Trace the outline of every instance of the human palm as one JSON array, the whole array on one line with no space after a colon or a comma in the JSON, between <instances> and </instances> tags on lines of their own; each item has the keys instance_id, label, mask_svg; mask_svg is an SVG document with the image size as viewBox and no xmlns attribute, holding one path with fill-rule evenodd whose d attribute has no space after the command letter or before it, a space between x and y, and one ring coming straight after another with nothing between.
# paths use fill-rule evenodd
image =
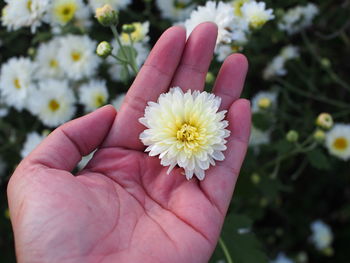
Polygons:
<instances>
[{"instance_id":1,"label":"human palm","mask_svg":"<svg viewBox=\"0 0 350 263\"><path fill-rule=\"evenodd\" d=\"M112 106L104 107L90 114L61 126L53 132L26 158L19 165L9 183L8 192L11 220L13 225L18 262L207 262L215 248L243 158L246 150L250 127L250 115L249 102L239 98L248 64L242 55L233 55L227 58L221 69L214 87L214 93L222 98L222 109L227 109L231 133L228 143L228 149L225 153L226 159L208 170L204 182L194 179L187 181L180 168L174 169L170 176L166 174L167 168L161 166L158 158L147 156L138 137L144 128L138 121L143 114L147 101L155 101L160 93L166 92L169 87L179 86L183 89L202 90L215 45L217 30L215 24L205 23L197 27L186 42L185 31L180 27L172 27L164 33L152 51L129 91L118 116ZM84 169L75 176L70 173L82 157L97 149L94 157Z\"/></svg>"}]
</instances>

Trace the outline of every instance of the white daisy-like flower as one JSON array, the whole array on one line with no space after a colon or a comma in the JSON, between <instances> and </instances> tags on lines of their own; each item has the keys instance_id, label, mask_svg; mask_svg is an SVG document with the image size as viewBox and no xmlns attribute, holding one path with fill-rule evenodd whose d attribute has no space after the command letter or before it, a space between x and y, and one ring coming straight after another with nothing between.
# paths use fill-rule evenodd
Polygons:
<instances>
[{"instance_id":1,"label":"white daisy-like flower","mask_svg":"<svg viewBox=\"0 0 350 263\"><path fill-rule=\"evenodd\" d=\"M195 10L191 13L190 18L185 21L184 24L186 28L187 34L187 38L195 27L204 22L211 22L215 23L218 27L218 32L217 43L230 43L232 40L231 35L230 28L234 23L234 11L232 6L228 3L221 2L221 1L217 3L213 1L208 1L205 6L200 6Z\"/></svg>"},{"instance_id":2,"label":"white daisy-like flower","mask_svg":"<svg viewBox=\"0 0 350 263\"><path fill-rule=\"evenodd\" d=\"M215 165L215 161L221 161L226 158L222 152L226 150L226 138L230 135L230 131L226 129L228 122L224 120L226 111L217 112L221 103L221 99L213 94L197 91L191 92L190 90L185 93L178 87L170 89L169 93L161 94L157 103L153 102L149 102L146 108L144 117L138 120L148 128L140 134L140 139L147 147L145 151L151 156L159 156L162 166L169 166L168 173L177 165L183 169L188 180L195 175L199 180L203 180L205 176L205 171L211 165Z\"/></svg>"},{"instance_id":3,"label":"white daisy-like flower","mask_svg":"<svg viewBox=\"0 0 350 263\"><path fill-rule=\"evenodd\" d=\"M127 73L123 65L117 63L116 59L112 57L107 57L107 61L110 65L108 71L113 81L118 81L123 80L122 75ZM139 69L145 61L150 51L149 46L139 42L133 44L134 51L136 52L136 65L137 65ZM113 53L118 54L119 52L119 46L115 40L114 39L112 43L113 49ZM128 69L131 78L135 75L134 72L130 66L128 66L129 70ZM130 47L128 46L128 48L132 48Z\"/></svg>"},{"instance_id":4,"label":"white daisy-like flower","mask_svg":"<svg viewBox=\"0 0 350 263\"><path fill-rule=\"evenodd\" d=\"M89 29L92 25L93 23L91 19L92 13L92 12L88 5L83 4L83 6L79 9L77 10L74 21L74 25L79 28L84 29Z\"/></svg>"},{"instance_id":5,"label":"white daisy-like flower","mask_svg":"<svg viewBox=\"0 0 350 263\"><path fill-rule=\"evenodd\" d=\"M3 97L3 101L8 105L12 106L18 110L21 110L27 106L27 100L34 87L33 80L32 78L35 72L36 68L36 64L29 59L21 57L17 58L14 57L2 65L0 75L0 90Z\"/></svg>"},{"instance_id":6,"label":"white daisy-like flower","mask_svg":"<svg viewBox=\"0 0 350 263\"><path fill-rule=\"evenodd\" d=\"M89 4L93 11L97 10L96 9L108 4L114 9L118 10L123 9L132 2L130 1L132 0L88 0Z\"/></svg>"},{"instance_id":7,"label":"white daisy-like flower","mask_svg":"<svg viewBox=\"0 0 350 263\"><path fill-rule=\"evenodd\" d=\"M288 257L282 252L280 252L277 256L275 260L271 261L271 263L294 263L294 261Z\"/></svg>"},{"instance_id":8,"label":"white daisy-like flower","mask_svg":"<svg viewBox=\"0 0 350 263\"><path fill-rule=\"evenodd\" d=\"M78 12L78 11L84 7L83 1L81 0L53 0L51 6L50 10L47 15L46 20L53 26L61 25L65 25L69 22L73 20Z\"/></svg>"},{"instance_id":9,"label":"white daisy-like flower","mask_svg":"<svg viewBox=\"0 0 350 263\"><path fill-rule=\"evenodd\" d=\"M277 103L277 94L276 92L268 91L260 91L262 92L258 92L252 99L252 111L253 113L258 112L262 110L271 109L275 108Z\"/></svg>"},{"instance_id":10,"label":"white daisy-like flower","mask_svg":"<svg viewBox=\"0 0 350 263\"><path fill-rule=\"evenodd\" d=\"M258 28L265 24L268 21L274 19L273 10L271 9L266 9L266 3L262 2L249 1L249 2L244 3L240 10L244 19L248 21L249 25L253 28Z\"/></svg>"},{"instance_id":11,"label":"white daisy-like flower","mask_svg":"<svg viewBox=\"0 0 350 263\"><path fill-rule=\"evenodd\" d=\"M305 6L297 6L288 10L282 18L278 25L279 29L283 31L285 31L289 34L294 34L311 25L314 18L319 12L318 8L315 4L311 3L310 3Z\"/></svg>"},{"instance_id":12,"label":"white daisy-like flower","mask_svg":"<svg viewBox=\"0 0 350 263\"><path fill-rule=\"evenodd\" d=\"M118 112L121 108L123 102L126 95L126 93L122 93L122 94L117 95L115 99L111 101L111 103Z\"/></svg>"},{"instance_id":13,"label":"white daisy-like flower","mask_svg":"<svg viewBox=\"0 0 350 263\"><path fill-rule=\"evenodd\" d=\"M55 127L65 122L70 120L74 115L75 111L75 107L74 105L76 101L73 91L69 87L68 82L64 80L58 80L48 79L50 80L45 80L39 83L39 88L34 91L32 95L29 99L29 109L31 113L37 116L46 126L51 127Z\"/></svg>"},{"instance_id":14,"label":"white daisy-like flower","mask_svg":"<svg viewBox=\"0 0 350 263\"><path fill-rule=\"evenodd\" d=\"M36 132L31 132L27 134L26 139L23 145L22 149L20 153L21 157L24 158L28 156L45 138L47 136L43 135L42 135Z\"/></svg>"},{"instance_id":15,"label":"white daisy-like flower","mask_svg":"<svg viewBox=\"0 0 350 263\"><path fill-rule=\"evenodd\" d=\"M67 36L60 38L61 42L61 46L58 52L58 60L60 64L63 68L66 74L70 79L74 80L78 80L89 77L95 75L98 65L99 67L100 60L95 53L97 42L93 41L87 36L67 35Z\"/></svg>"},{"instance_id":16,"label":"white daisy-like flower","mask_svg":"<svg viewBox=\"0 0 350 263\"><path fill-rule=\"evenodd\" d=\"M64 73L59 61L57 51L59 50L60 46L60 39L58 38L54 38L54 39L46 43L41 44L37 49L36 60L38 67L37 77L40 79L43 78L59 78L63 77Z\"/></svg>"},{"instance_id":17,"label":"white daisy-like flower","mask_svg":"<svg viewBox=\"0 0 350 263\"><path fill-rule=\"evenodd\" d=\"M331 246L333 239L333 234L331 228L321 220L315 220L317 221L312 222L310 226L312 231L311 240L315 246L318 250L323 250Z\"/></svg>"},{"instance_id":18,"label":"white daisy-like flower","mask_svg":"<svg viewBox=\"0 0 350 263\"><path fill-rule=\"evenodd\" d=\"M32 32L34 33L37 27L41 25L43 18L48 9L50 4L50 0L4 0L7 4L2 11L2 18L1 18L3 26L6 26L8 30L16 30L22 27L31 27Z\"/></svg>"},{"instance_id":19,"label":"white daisy-like flower","mask_svg":"<svg viewBox=\"0 0 350 263\"><path fill-rule=\"evenodd\" d=\"M284 47L283 47L280 52L280 56L281 56L286 60L288 60L292 59L297 58L300 56L299 49L298 47L292 45L288 45Z\"/></svg>"},{"instance_id":20,"label":"white daisy-like flower","mask_svg":"<svg viewBox=\"0 0 350 263\"><path fill-rule=\"evenodd\" d=\"M161 12L161 16L165 18L169 19L173 21L181 21L187 19L194 8L194 4L191 4L191 0L166 0L168 1L160 0L156 0L156 4L159 9Z\"/></svg>"},{"instance_id":21,"label":"white daisy-like flower","mask_svg":"<svg viewBox=\"0 0 350 263\"><path fill-rule=\"evenodd\" d=\"M330 154L339 158L345 161L350 160L350 124L335 124L331 130L326 134L326 140L325 144Z\"/></svg>"},{"instance_id":22,"label":"white daisy-like flower","mask_svg":"<svg viewBox=\"0 0 350 263\"><path fill-rule=\"evenodd\" d=\"M86 112L90 112L106 104L109 94L108 96L108 91L106 86L106 82L102 80L91 80L90 82L79 87L79 102L85 106L85 110Z\"/></svg>"},{"instance_id":23,"label":"white daisy-like flower","mask_svg":"<svg viewBox=\"0 0 350 263\"><path fill-rule=\"evenodd\" d=\"M249 146L254 147L260 146L261 145L268 144L270 141L270 132L268 131L263 131L257 128L252 125L251 129L251 133L249 142Z\"/></svg>"},{"instance_id":24,"label":"white daisy-like flower","mask_svg":"<svg viewBox=\"0 0 350 263\"><path fill-rule=\"evenodd\" d=\"M216 54L217 61L222 62L230 55L234 52L232 49L231 45L224 44L219 44L215 50L215 54Z\"/></svg>"},{"instance_id":25,"label":"white daisy-like flower","mask_svg":"<svg viewBox=\"0 0 350 263\"><path fill-rule=\"evenodd\" d=\"M132 23L131 25L133 25L135 29L130 35L124 32L122 32L121 36L120 36L122 44L125 45L130 45L132 40L133 43L138 42L148 42L149 40L149 35L148 37L149 29L149 25L150 25L148 21L147 21L143 23L137 22Z\"/></svg>"}]
</instances>

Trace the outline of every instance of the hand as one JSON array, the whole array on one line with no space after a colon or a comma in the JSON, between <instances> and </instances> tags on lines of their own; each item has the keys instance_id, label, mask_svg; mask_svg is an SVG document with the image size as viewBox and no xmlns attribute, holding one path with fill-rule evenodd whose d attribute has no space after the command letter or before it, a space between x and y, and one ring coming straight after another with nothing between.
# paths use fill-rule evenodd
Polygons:
<instances>
[{"instance_id":1,"label":"hand","mask_svg":"<svg viewBox=\"0 0 350 263\"><path fill-rule=\"evenodd\" d=\"M166 174L167 167L161 167L158 157L148 157L138 136L144 128L137 120L143 115L147 101L156 101L160 93L166 92L171 86L179 86L183 89L202 90L216 41L217 27L211 23L204 23L197 27L186 42L185 30L180 27L172 27L161 36L131 87L117 117L113 107L106 106L90 114L63 125L54 131L26 158L21 162L9 182L8 195L11 219L13 225L18 262L183 262L207 262L215 248L247 146L250 128L250 106L248 101L239 98L247 69L247 62L244 56L237 54L227 58L221 69L214 87L214 93L222 98L222 109L229 109L227 117L230 123L231 135L227 144L226 159L208 170L204 182L194 179L187 181L180 169L175 169L170 176ZM71 172L83 156L97 149L96 153L85 169L74 177Z\"/></svg>"}]
</instances>

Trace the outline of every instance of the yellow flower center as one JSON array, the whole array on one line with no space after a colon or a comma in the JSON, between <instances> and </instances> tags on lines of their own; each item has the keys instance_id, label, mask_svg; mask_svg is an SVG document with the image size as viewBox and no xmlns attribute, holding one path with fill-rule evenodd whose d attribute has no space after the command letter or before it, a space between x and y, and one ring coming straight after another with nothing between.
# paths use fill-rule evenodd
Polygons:
<instances>
[{"instance_id":1,"label":"yellow flower center","mask_svg":"<svg viewBox=\"0 0 350 263\"><path fill-rule=\"evenodd\" d=\"M53 99L51 100L50 101L48 105L50 110L53 112L57 111L60 107L60 104L56 101L58 100Z\"/></svg>"},{"instance_id":2,"label":"yellow flower center","mask_svg":"<svg viewBox=\"0 0 350 263\"><path fill-rule=\"evenodd\" d=\"M266 18L264 18L259 15L253 15L251 18L250 24L252 28L258 28L265 24L267 22Z\"/></svg>"},{"instance_id":3,"label":"yellow flower center","mask_svg":"<svg viewBox=\"0 0 350 263\"><path fill-rule=\"evenodd\" d=\"M105 98L102 94L98 94L95 96L95 100L94 102L96 107L98 107L102 106L105 102Z\"/></svg>"},{"instance_id":4,"label":"yellow flower center","mask_svg":"<svg viewBox=\"0 0 350 263\"><path fill-rule=\"evenodd\" d=\"M233 2L234 14L239 17L242 17L243 14L242 13L241 8L244 4L245 2L246 4L247 0L237 0Z\"/></svg>"},{"instance_id":5,"label":"yellow flower center","mask_svg":"<svg viewBox=\"0 0 350 263\"><path fill-rule=\"evenodd\" d=\"M264 109L266 109L270 107L272 102L271 101L269 98L261 98L258 103L259 108Z\"/></svg>"},{"instance_id":6,"label":"yellow flower center","mask_svg":"<svg viewBox=\"0 0 350 263\"><path fill-rule=\"evenodd\" d=\"M74 62L76 62L80 60L81 58L81 53L76 51L74 51L71 53L71 57Z\"/></svg>"},{"instance_id":7,"label":"yellow flower center","mask_svg":"<svg viewBox=\"0 0 350 263\"><path fill-rule=\"evenodd\" d=\"M60 22L64 24L70 21L74 16L76 12L77 8L77 6L75 2L70 2L72 3L67 3L60 5L56 6L56 8L54 8L54 14L58 20Z\"/></svg>"},{"instance_id":8,"label":"yellow flower center","mask_svg":"<svg viewBox=\"0 0 350 263\"><path fill-rule=\"evenodd\" d=\"M20 82L18 78L14 79L13 83L16 89L21 89L21 87Z\"/></svg>"},{"instance_id":9,"label":"yellow flower center","mask_svg":"<svg viewBox=\"0 0 350 263\"><path fill-rule=\"evenodd\" d=\"M141 41L144 37L142 30L142 24L138 22L134 23L131 24L135 27L135 29L132 33L131 32L129 37L129 34L124 32L121 34L122 42L125 43L130 43L130 38L131 38L133 42L137 42Z\"/></svg>"},{"instance_id":10,"label":"yellow flower center","mask_svg":"<svg viewBox=\"0 0 350 263\"><path fill-rule=\"evenodd\" d=\"M29 12L32 12L32 1L30 0L28 1L27 2L27 8Z\"/></svg>"},{"instance_id":11,"label":"yellow flower center","mask_svg":"<svg viewBox=\"0 0 350 263\"><path fill-rule=\"evenodd\" d=\"M58 63L57 60L53 59L51 59L49 64L51 68L57 68L58 67Z\"/></svg>"},{"instance_id":12,"label":"yellow flower center","mask_svg":"<svg viewBox=\"0 0 350 263\"><path fill-rule=\"evenodd\" d=\"M198 140L199 134L196 127L194 127L188 124L183 124L179 130L177 132L177 139L183 142L193 142L197 140Z\"/></svg>"},{"instance_id":13,"label":"yellow flower center","mask_svg":"<svg viewBox=\"0 0 350 263\"><path fill-rule=\"evenodd\" d=\"M336 138L333 144L333 147L338 150L343 151L347 149L348 147L348 142L346 138L344 137L339 137L337 138Z\"/></svg>"}]
</instances>

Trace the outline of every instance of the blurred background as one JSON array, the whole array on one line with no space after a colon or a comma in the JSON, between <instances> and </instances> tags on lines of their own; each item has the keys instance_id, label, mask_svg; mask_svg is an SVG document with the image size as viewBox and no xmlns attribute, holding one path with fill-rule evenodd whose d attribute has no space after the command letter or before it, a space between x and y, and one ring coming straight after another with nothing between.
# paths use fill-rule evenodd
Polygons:
<instances>
[{"instance_id":1,"label":"blurred background","mask_svg":"<svg viewBox=\"0 0 350 263\"><path fill-rule=\"evenodd\" d=\"M249 149L223 229L221 239L210 262L245 263L273 262L278 263L300 263L349 262L350 224L350 36L350 1L327 0L310 2L301 0L269 1L238 0L230 1L170 0L1 0L0 55L0 262L15 262L14 243L7 203L6 188L11 175L17 164L56 127L65 122L110 103L118 109L135 75L145 60L151 48L164 30L174 24L184 25L189 33L200 22L212 21L218 24L219 36L213 61L206 79L206 90L210 91L221 64L228 55L239 52L247 56L250 66L243 97L251 99L253 110L253 126ZM117 12L118 23L111 28L102 26L95 17L95 9L107 3ZM91 156L86 156L76 169L81 169Z\"/></svg>"}]
</instances>

